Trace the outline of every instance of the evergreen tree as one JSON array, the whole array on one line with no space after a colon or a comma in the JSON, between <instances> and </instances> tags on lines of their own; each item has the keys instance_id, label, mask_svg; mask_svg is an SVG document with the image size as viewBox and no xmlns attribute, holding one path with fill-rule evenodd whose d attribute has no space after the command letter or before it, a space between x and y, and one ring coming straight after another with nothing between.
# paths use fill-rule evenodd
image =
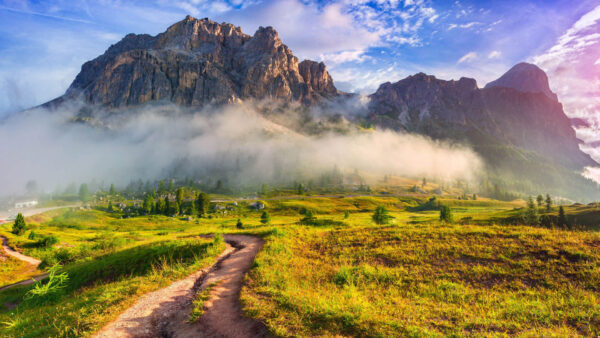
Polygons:
<instances>
[{"instance_id":1,"label":"evergreen tree","mask_svg":"<svg viewBox=\"0 0 600 338\"><path fill-rule=\"evenodd\" d=\"M189 206L188 209L188 215L192 216L196 216L197 214L196 202L194 201L192 201Z\"/></svg>"},{"instance_id":2,"label":"evergreen tree","mask_svg":"<svg viewBox=\"0 0 600 338\"><path fill-rule=\"evenodd\" d=\"M157 203L156 204L156 213L159 214L165 214L167 213L165 209L166 206L165 201L164 199L158 199Z\"/></svg>"},{"instance_id":3,"label":"evergreen tree","mask_svg":"<svg viewBox=\"0 0 600 338\"><path fill-rule=\"evenodd\" d=\"M159 185L159 193L161 194L165 193L165 185L164 180L160 180Z\"/></svg>"},{"instance_id":4,"label":"evergreen tree","mask_svg":"<svg viewBox=\"0 0 600 338\"><path fill-rule=\"evenodd\" d=\"M109 212L113 212L113 206L112 201L109 201L107 208L108 213Z\"/></svg>"},{"instance_id":5,"label":"evergreen tree","mask_svg":"<svg viewBox=\"0 0 600 338\"><path fill-rule=\"evenodd\" d=\"M422 179L422 187L425 187L427 183L427 181L425 177Z\"/></svg>"},{"instance_id":6,"label":"evergreen tree","mask_svg":"<svg viewBox=\"0 0 600 338\"><path fill-rule=\"evenodd\" d=\"M24 217L21 213L17 213L19 214L16 216L14 224L13 223L12 233L16 235L22 235L25 231L26 225Z\"/></svg>"},{"instance_id":7,"label":"evergreen tree","mask_svg":"<svg viewBox=\"0 0 600 338\"><path fill-rule=\"evenodd\" d=\"M566 227L567 225L567 221L564 209L565 208L561 205L559 208L558 217L558 226L561 227Z\"/></svg>"},{"instance_id":8,"label":"evergreen tree","mask_svg":"<svg viewBox=\"0 0 600 338\"><path fill-rule=\"evenodd\" d=\"M184 189L180 187L180 188L177 189L176 194L176 200L179 205L182 206L184 201Z\"/></svg>"},{"instance_id":9,"label":"evergreen tree","mask_svg":"<svg viewBox=\"0 0 600 338\"><path fill-rule=\"evenodd\" d=\"M239 229L243 229L243 224L240 219L238 219L236 224L236 228Z\"/></svg>"},{"instance_id":10,"label":"evergreen tree","mask_svg":"<svg viewBox=\"0 0 600 338\"><path fill-rule=\"evenodd\" d=\"M110 195L113 196L116 194L116 190L115 189L114 184L111 184L109 192Z\"/></svg>"},{"instance_id":11,"label":"evergreen tree","mask_svg":"<svg viewBox=\"0 0 600 338\"><path fill-rule=\"evenodd\" d=\"M30 240L35 240L36 236L35 232L32 230L29 235L28 238Z\"/></svg>"},{"instance_id":12,"label":"evergreen tree","mask_svg":"<svg viewBox=\"0 0 600 338\"><path fill-rule=\"evenodd\" d=\"M173 192L174 188L174 180L172 180L174 179L170 180L169 185L169 192Z\"/></svg>"},{"instance_id":13,"label":"evergreen tree","mask_svg":"<svg viewBox=\"0 0 600 338\"><path fill-rule=\"evenodd\" d=\"M388 212L386 208L383 206L377 206L374 213L372 217L373 220L376 224L381 225L389 223L389 221L391 217Z\"/></svg>"},{"instance_id":14,"label":"evergreen tree","mask_svg":"<svg viewBox=\"0 0 600 338\"><path fill-rule=\"evenodd\" d=\"M173 211L175 215L180 215L181 211L179 203L176 200L173 204Z\"/></svg>"},{"instance_id":15,"label":"evergreen tree","mask_svg":"<svg viewBox=\"0 0 600 338\"><path fill-rule=\"evenodd\" d=\"M264 183L262 183L261 188L261 194L263 195L267 195L269 191L269 187L268 184Z\"/></svg>"},{"instance_id":16,"label":"evergreen tree","mask_svg":"<svg viewBox=\"0 0 600 338\"><path fill-rule=\"evenodd\" d=\"M453 223L453 216L451 208L447 206L443 205L440 210L440 221L447 223Z\"/></svg>"},{"instance_id":17,"label":"evergreen tree","mask_svg":"<svg viewBox=\"0 0 600 338\"><path fill-rule=\"evenodd\" d=\"M171 214L171 210L170 201L168 195L164 198L165 207L164 205L164 213L166 216L170 216Z\"/></svg>"},{"instance_id":18,"label":"evergreen tree","mask_svg":"<svg viewBox=\"0 0 600 338\"><path fill-rule=\"evenodd\" d=\"M546 212L550 212L552 208L552 203L553 203L551 198L549 194L548 195L547 193L545 202L546 204Z\"/></svg>"},{"instance_id":19,"label":"evergreen tree","mask_svg":"<svg viewBox=\"0 0 600 338\"><path fill-rule=\"evenodd\" d=\"M297 194L299 195L303 195L304 193L304 189L301 183L298 183L297 188Z\"/></svg>"},{"instance_id":20,"label":"evergreen tree","mask_svg":"<svg viewBox=\"0 0 600 338\"><path fill-rule=\"evenodd\" d=\"M147 194L143 203L143 209L146 214L151 214L155 207L154 204L154 200L151 194Z\"/></svg>"},{"instance_id":21,"label":"evergreen tree","mask_svg":"<svg viewBox=\"0 0 600 338\"><path fill-rule=\"evenodd\" d=\"M350 215L349 211L346 210L344 213L344 218L347 219L348 219Z\"/></svg>"},{"instance_id":22,"label":"evergreen tree","mask_svg":"<svg viewBox=\"0 0 600 338\"><path fill-rule=\"evenodd\" d=\"M538 207L541 208L544 202L544 197L540 194L539 194L536 199L537 201Z\"/></svg>"},{"instance_id":23,"label":"evergreen tree","mask_svg":"<svg viewBox=\"0 0 600 338\"><path fill-rule=\"evenodd\" d=\"M473 200L477 200L477 195L475 194L473 194L472 198Z\"/></svg>"},{"instance_id":24,"label":"evergreen tree","mask_svg":"<svg viewBox=\"0 0 600 338\"><path fill-rule=\"evenodd\" d=\"M210 205L210 199L207 193L202 192L200 193L199 193L196 201L198 210L198 214L200 217L204 217L209 211Z\"/></svg>"},{"instance_id":25,"label":"evergreen tree","mask_svg":"<svg viewBox=\"0 0 600 338\"><path fill-rule=\"evenodd\" d=\"M536 206L534 201L531 196L528 199L527 204L527 208L525 212L524 219L526 223L527 224L531 225L535 225L539 224L539 218L538 209Z\"/></svg>"},{"instance_id":26,"label":"evergreen tree","mask_svg":"<svg viewBox=\"0 0 600 338\"><path fill-rule=\"evenodd\" d=\"M266 211L264 211L261 216L260 221L263 225L264 223L265 225L270 223L270 214Z\"/></svg>"},{"instance_id":27,"label":"evergreen tree","mask_svg":"<svg viewBox=\"0 0 600 338\"><path fill-rule=\"evenodd\" d=\"M79 198L82 202L86 202L90 200L89 192L87 184L84 183L80 185L79 194Z\"/></svg>"}]
</instances>

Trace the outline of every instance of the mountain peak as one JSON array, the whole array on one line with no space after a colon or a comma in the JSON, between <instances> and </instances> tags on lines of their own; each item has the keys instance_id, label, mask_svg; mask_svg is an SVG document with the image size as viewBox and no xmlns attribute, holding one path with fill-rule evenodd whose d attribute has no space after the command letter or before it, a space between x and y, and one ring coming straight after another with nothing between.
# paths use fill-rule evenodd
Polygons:
<instances>
[{"instance_id":1,"label":"mountain peak","mask_svg":"<svg viewBox=\"0 0 600 338\"><path fill-rule=\"evenodd\" d=\"M521 62L514 66L499 78L498 79L487 84L484 88L499 87L506 87L515 89L522 92L543 93L549 98L555 101L558 101L556 94L552 92L549 86L548 78L545 72L537 66L529 63Z\"/></svg>"},{"instance_id":2,"label":"mountain peak","mask_svg":"<svg viewBox=\"0 0 600 338\"><path fill-rule=\"evenodd\" d=\"M170 101L177 104L192 106L233 102L245 99L274 99L311 105L323 99L340 95L323 63L306 61L299 65L298 59L283 42L273 27L260 27L253 36L243 33L241 28L228 23L218 23L206 18L200 20L188 15L182 20L170 26L166 31L155 36L130 34L111 47L102 55L84 65L65 95L55 102L78 98L89 104L109 109L136 105L153 101Z\"/></svg>"}]
</instances>

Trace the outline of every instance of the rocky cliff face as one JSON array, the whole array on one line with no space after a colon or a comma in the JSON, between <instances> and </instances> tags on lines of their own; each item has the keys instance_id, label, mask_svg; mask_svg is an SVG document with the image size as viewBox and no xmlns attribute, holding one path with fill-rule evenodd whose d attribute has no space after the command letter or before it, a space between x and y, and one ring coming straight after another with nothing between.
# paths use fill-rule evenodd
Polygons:
<instances>
[{"instance_id":1,"label":"rocky cliff face","mask_svg":"<svg viewBox=\"0 0 600 338\"><path fill-rule=\"evenodd\" d=\"M549 86L548 78L544 71L535 65L526 63L519 63L513 67L498 79L487 84L484 88L503 87L512 88L522 92L531 93L543 93L549 98L555 101L558 101L556 94L552 92Z\"/></svg>"},{"instance_id":2,"label":"rocky cliff face","mask_svg":"<svg viewBox=\"0 0 600 338\"><path fill-rule=\"evenodd\" d=\"M543 93L522 92L515 89L502 86L493 86L480 90L473 79L462 78L458 81L444 81L421 73L394 83L385 83L371 96L369 119L379 125L390 128L426 134L436 138L449 138L469 141L475 146L480 146L482 141L481 135L492 138L499 144L518 147L536 153L568 167L575 168L596 164L588 155L580 151L578 140L573 129L559 102Z\"/></svg>"},{"instance_id":3,"label":"rocky cliff face","mask_svg":"<svg viewBox=\"0 0 600 338\"><path fill-rule=\"evenodd\" d=\"M221 24L205 19L199 20L189 16L157 36L129 34L99 57L86 63L64 96L49 104L54 104L70 99L82 98L86 103L110 109L135 105L153 101L167 100L180 105L199 106L211 103L220 104L246 99L277 99L311 105L326 97L338 96L338 92L323 63L308 61L300 63L287 46L283 44L275 30L270 27L260 27L253 36L245 35L240 28L226 23Z\"/></svg>"}]
</instances>

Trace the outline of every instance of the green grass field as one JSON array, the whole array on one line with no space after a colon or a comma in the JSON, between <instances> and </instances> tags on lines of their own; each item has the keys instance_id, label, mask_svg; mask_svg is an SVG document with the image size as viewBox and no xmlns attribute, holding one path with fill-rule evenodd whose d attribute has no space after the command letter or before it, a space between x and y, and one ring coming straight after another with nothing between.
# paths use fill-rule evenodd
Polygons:
<instances>
[{"instance_id":1,"label":"green grass field","mask_svg":"<svg viewBox=\"0 0 600 338\"><path fill-rule=\"evenodd\" d=\"M452 208L455 223L449 224L439 222L439 211L423 208L430 196L422 195L381 197L301 196L288 199L263 199L271 216L270 224L260 224L260 212L247 209L247 200L227 215L213 214L210 218L192 219L161 216L142 216L122 219L120 214L96 210L62 209L27 218L28 230L24 236L13 236L7 224L0 226L0 234L9 238L11 244L27 254L42 259L44 269L59 262L69 277L68 285L51 299L33 301L23 299L30 287L20 287L0 293L0 336L15 337L70 336L89 336L146 293L162 287L212 263L225 246L202 235L218 233L246 233L264 237L266 242L246 280L241 296L246 314L264 322L273 334L284 336L579 336L600 334L600 306L598 299L600 280L600 237L594 222L597 205L574 205L566 208L568 219L586 224L569 230L520 225L503 225L501 221L522 214L524 201L503 202L486 199L466 200L444 197L436 201ZM60 240L48 249L27 238L31 230L40 235L54 235ZM376 225L371 218L376 206L386 206L392 217L388 225ZM0 260L1 271L20 271L19 261ZM316 226L300 225L300 221L310 210L319 221ZM235 229L238 217L243 221L244 229ZM5 285L13 280L0 280Z\"/></svg>"}]
</instances>

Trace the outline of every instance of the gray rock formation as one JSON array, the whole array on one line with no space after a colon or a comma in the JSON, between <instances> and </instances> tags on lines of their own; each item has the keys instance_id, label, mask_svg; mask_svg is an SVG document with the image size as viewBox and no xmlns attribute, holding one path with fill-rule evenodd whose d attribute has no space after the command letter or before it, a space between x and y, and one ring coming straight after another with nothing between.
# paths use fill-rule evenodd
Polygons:
<instances>
[{"instance_id":1,"label":"gray rock formation","mask_svg":"<svg viewBox=\"0 0 600 338\"><path fill-rule=\"evenodd\" d=\"M544 93L549 98L558 101L556 94L551 91L546 73L541 69L535 65L527 63L519 63L513 67L498 79L487 84L484 88L501 87L513 88L522 92L533 93Z\"/></svg>"},{"instance_id":2,"label":"gray rock formation","mask_svg":"<svg viewBox=\"0 0 600 338\"><path fill-rule=\"evenodd\" d=\"M82 99L85 103L109 109L131 106L154 101L168 101L185 106L201 106L207 104L223 104L245 99L274 99L311 105L325 98L337 96L338 92L323 63L308 61L299 62L288 47L282 43L276 31L270 27L260 27L253 37L245 34L239 28L227 23L220 24L207 19L199 20L189 16L156 36L129 34L99 57L84 64L81 70L65 95L46 104L52 106L71 99Z\"/></svg>"}]
</instances>

